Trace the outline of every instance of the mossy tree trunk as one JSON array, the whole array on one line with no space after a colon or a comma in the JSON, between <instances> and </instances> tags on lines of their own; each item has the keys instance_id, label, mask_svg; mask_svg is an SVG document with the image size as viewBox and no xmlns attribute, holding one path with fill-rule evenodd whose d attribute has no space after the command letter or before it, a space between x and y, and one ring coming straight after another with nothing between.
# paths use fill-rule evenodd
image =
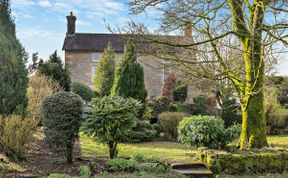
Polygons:
<instances>
[{"instance_id":1,"label":"mossy tree trunk","mask_svg":"<svg viewBox=\"0 0 288 178\"><path fill-rule=\"evenodd\" d=\"M240 41L242 45L243 51L243 56L245 64L245 81L239 84L238 83L234 84L240 89L241 100L242 118L242 130L240 138L240 149L253 148L260 148L267 146L266 129L266 121L264 111L264 98L263 94L264 80L264 67L265 69L264 59L262 51L263 50L262 39L262 30L264 23L264 14L266 6L265 2L261 0L254 0L254 6L249 9L251 15L249 21L249 27L245 23L243 9L243 0L229 0L229 3L232 15L233 23L234 28Z\"/></svg>"}]
</instances>

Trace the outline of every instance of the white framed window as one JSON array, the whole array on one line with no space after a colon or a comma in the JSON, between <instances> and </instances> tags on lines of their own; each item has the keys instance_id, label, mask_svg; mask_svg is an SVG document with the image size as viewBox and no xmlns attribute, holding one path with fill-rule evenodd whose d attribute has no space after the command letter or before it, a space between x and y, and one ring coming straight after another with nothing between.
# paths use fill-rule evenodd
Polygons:
<instances>
[{"instance_id":1,"label":"white framed window","mask_svg":"<svg viewBox=\"0 0 288 178\"><path fill-rule=\"evenodd\" d=\"M170 68L168 67L164 67L163 72L163 83L168 76L169 76L170 72Z\"/></svg>"},{"instance_id":2,"label":"white framed window","mask_svg":"<svg viewBox=\"0 0 288 178\"><path fill-rule=\"evenodd\" d=\"M93 63L94 62L98 62L100 59L100 53L92 53L91 58Z\"/></svg>"},{"instance_id":3,"label":"white framed window","mask_svg":"<svg viewBox=\"0 0 288 178\"><path fill-rule=\"evenodd\" d=\"M92 72L91 70L92 75L91 78L92 78L92 82L94 82L94 79L96 75L97 70L97 66L92 66L92 70L91 68Z\"/></svg>"}]
</instances>

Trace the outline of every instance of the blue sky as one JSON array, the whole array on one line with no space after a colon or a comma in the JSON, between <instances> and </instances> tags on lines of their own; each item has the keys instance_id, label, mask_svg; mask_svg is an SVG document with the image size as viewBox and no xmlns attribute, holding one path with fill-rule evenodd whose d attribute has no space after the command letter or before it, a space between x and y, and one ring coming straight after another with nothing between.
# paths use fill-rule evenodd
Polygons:
<instances>
[{"instance_id":1,"label":"blue sky","mask_svg":"<svg viewBox=\"0 0 288 178\"><path fill-rule=\"evenodd\" d=\"M17 30L17 35L20 40L30 55L34 52L39 52L40 58L47 59L50 54L57 50L63 59L64 55L62 48L63 43L66 33L66 16L72 10L77 17L76 30L78 32L93 33L109 33L108 32L103 19L113 27L121 26L125 26L125 23L131 18L134 20L148 25L150 29L157 29L157 23L153 19L157 18L157 14L152 11L148 11L146 14L138 16L130 16L128 4L129 0L12 0L12 14L15 19ZM279 74L284 74L288 75L288 61L286 57L285 61L280 62L278 66ZM288 56L288 54L283 55Z\"/></svg>"},{"instance_id":2,"label":"blue sky","mask_svg":"<svg viewBox=\"0 0 288 178\"><path fill-rule=\"evenodd\" d=\"M132 17L129 14L128 0L12 0L12 15L15 19L17 30L17 35L20 40L30 55L34 52L39 52L39 56L45 60L53 51L58 50L60 55L64 56L63 51L61 50L66 33L66 16L72 10L77 17L76 28L76 32L95 33L109 33L105 25L104 20L113 27L122 26ZM132 18L139 22L144 21L149 24L152 29L157 24L152 20L155 15L153 12L149 14L133 17Z\"/></svg>"}]
</instances>

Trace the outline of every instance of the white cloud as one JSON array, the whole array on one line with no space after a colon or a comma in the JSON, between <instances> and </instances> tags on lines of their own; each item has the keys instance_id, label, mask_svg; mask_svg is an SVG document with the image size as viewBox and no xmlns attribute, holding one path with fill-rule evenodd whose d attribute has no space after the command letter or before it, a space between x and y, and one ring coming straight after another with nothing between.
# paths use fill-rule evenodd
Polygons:
<instances>
[{"instance_id":1,"label":"white cloud","mask_svg":"<svg viewBox=\"0 0 288 178\"><path fill-rule=\"evenodd\" d=\"M17 32L17 36L21 36L21 38L46 38L50 37L49 38L53 37L54 33L49 31L47 31L37 28L29 28L31 29L26 29L22 31Z\"/></svg>"},{"instance_id":2,"label":"white cloud","mask_svg":"<svg viewBox=\"0 0 288 178\"><path fill-rule=\"evenodd\" d=\"M18 7L29 6L35 5L33 4L35 3L31 0L15 0L11 1L12 3L12 5L14 5Z\"/></svg>"},{"instance_id":3,"label":"white cloud","mask_svg":"<svg viewBox=\"0 0 288 178\"><path fill-rule=\"evenodd\" d=\"M51 2L47 0L43 0L39 2L38 5L42 7L49 8L51 8L53 6Z\"/></svg>"}]
</instances>

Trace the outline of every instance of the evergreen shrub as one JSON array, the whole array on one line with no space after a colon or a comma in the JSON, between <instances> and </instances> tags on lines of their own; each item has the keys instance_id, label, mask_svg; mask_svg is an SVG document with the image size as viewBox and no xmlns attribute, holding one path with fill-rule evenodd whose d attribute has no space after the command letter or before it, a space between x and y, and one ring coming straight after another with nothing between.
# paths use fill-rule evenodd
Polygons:
<instances>
[{"instance_id":1,"label":"evergreen shrub","mask_svg":"<svg viewBox=\"0 0 288 178\"><path fill-rule=\"evenodd\" d=\"M190 117L185 117L180 123L178 129L178 139L183 143L189 146L194 147L207 147L217 149L222 148L232 141L239 137L240 133L240 127L239 125L226 129L224 127L224 121L220 118L213 116L192 116Z\"/></svg>"},{"instance_id":2,"label":"evergreen shrub","mask_svg":"<svg viewBox=\"0 0 288 178\"><path fill-rule=\"evenodd\" d=\"M95 97L95 94L93 90L88 86L84 84L77 82L72 82L71 85L71 91L76 94L80 96L83 100L87 102L91 101L91 99Z\"/></svg>"},{"instance_id":3,"label":"evergreen shrub","mask_svg":"<svg viewBox=\"0 0 288 178\"><path fill-rule=\"evenodd\" d=\"M66 151L65 155L68 163L72 163L72 159L73 159L72 155L74 142L78 136L79 130L82 120L82 109L83 103L81 98L77 95L71 92L60 92L45 98L42 105L42 113L45 138L46 143L54 150L61 151Z\"/></svg>"}]
</instances>

